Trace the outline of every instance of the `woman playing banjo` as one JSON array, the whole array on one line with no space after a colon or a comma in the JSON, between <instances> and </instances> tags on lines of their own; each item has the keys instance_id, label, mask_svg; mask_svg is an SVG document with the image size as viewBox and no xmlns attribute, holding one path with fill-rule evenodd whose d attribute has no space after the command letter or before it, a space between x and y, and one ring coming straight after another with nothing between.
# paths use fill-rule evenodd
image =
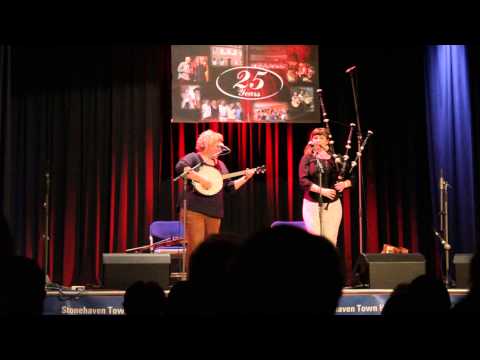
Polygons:
<instances>
[{"instance_id":1,"label":"woman playing banjo","mask_svg":"<svg viewBox=\"0 0 480 360\"><path fill-rule=\"evenodd\" d=\"M237 190L247 182L255 173L257 169L248 169L241 173L245 175L233 181L232 180L222 181L223 183L220 191L212 195L207 196L198 191L189 181L187 188L187 193L182 195L187 197L187 208L185 232L185 240L187 243L187 264L191 254L199 244L205 240L208 236L219 232L222 219L224 215L224 191L228 192ZM224 163L218 159L218 155L223 151L223 135L217 132L210 130L206 130L199 135L196 142L196 151L188 154L178 161L175 168L177 174L187 172L192 168L201 163L200 169L209 170L208 167L213 168L221 174L227 174L228 170ZM202 171L189 171L187 178L195 182L198 189L204 189L206 194L215 184L207 177L202 175ZM181 208L183 203L183 197L178 202L178 208L180 211L180 219L184 219L183 208Z\"/></svg>"}]
</instances>

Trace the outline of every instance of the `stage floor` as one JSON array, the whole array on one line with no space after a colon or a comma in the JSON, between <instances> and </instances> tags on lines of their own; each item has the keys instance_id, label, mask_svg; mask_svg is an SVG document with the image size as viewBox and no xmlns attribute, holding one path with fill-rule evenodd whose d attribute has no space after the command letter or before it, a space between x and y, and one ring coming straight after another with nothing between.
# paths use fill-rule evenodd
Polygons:
<instances>
[{"instance_id":1,"label":"stage floor","mask_svg":"<svg viewBox=\"0 0 480 360\"><path fill-rule=\"evenodd\" d=\"M124 291L106 290L86 290L81 292L77 291L48 291L44 306L44 315L123 315L123 301ZM391 293L393 289L353 289L345 288L336 311L336 315L380 315L384 305ZM468 289L448 289L453 305L468 293Z\"/></svg>"}]
</instances>

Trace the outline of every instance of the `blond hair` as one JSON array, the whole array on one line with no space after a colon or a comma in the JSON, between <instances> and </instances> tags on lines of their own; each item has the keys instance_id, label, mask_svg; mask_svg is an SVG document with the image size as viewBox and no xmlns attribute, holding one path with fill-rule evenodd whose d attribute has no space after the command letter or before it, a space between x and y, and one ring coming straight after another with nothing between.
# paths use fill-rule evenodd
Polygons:
<instances>
[{"instance_id":1,"label":"blond hair","mask_svg":"<svg viewBox=\"0 0 480 360\"><path fill-rule=\"evenodd\" d=\"M217 132L210 130L206 130L199 135L196 142L196 151L201 151L205 150L208 146L218 141L224 142L223 141L223 135Z\"/></svg>"}]
</instances>

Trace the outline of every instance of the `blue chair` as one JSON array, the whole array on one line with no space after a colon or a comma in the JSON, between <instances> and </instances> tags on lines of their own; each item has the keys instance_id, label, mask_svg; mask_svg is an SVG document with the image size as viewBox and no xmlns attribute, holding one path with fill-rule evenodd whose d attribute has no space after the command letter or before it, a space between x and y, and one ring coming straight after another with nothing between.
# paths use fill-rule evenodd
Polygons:
<instances>
[{"instance_id":1,"label":"blue chair","mask_svg":"<svg viewBox=\"0 0 480 360\"><path fill-rule=\"evenodd\" d=\"M149 234L149 239L152 252L153 250L153 246L154 240L153 242L154 237L164 241L169 239L173 241L177 239L183 238L183 227L180 221L155 221L150 225Z\"/></svg>"},{"instance_id":2,"label":"blue chair","mask_svg":"<svg viewBox=\"0 0 480 360\"><path fill-rule=\"evenodd\" d=\"M282 225L287 225L297 227L303 230L307 231L306 228L305 223L302 221L276 221L271 224L271 228Z\"/></svg>"}]
</instances>

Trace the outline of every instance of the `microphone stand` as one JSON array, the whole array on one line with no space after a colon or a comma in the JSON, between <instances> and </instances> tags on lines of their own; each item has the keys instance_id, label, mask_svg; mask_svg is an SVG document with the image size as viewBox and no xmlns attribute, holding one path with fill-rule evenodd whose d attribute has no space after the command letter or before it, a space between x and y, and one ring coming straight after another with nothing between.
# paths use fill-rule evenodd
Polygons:
<instances>
[{"instance_id":1,"label":"microphone stand","mask_svg":"<svg viewBox=\"0 0 480 360\"><path fill-rule=\"evenodd\" d=\"M45 131L44 136L46 153L45 166L46 164L45 175L45 198L43 203L44 213L44 233L42 237L44 241L44 263L45 285L46 289L51 288L57 286L57 284L52 283L48 273L49 266L50 244L50 229L49 224L50 202L50 172L51 162L50 158L51 144L51 133L50 129L51 123L50 119L47 119L45 125Z\"/></svg>"},{"instance_id":2,"label":"microphone stand","mask_svg":"<svg viewBox=\"0 0 480 360\"><path fill-rule=\"evenodd\" d=\"M192 171L199 167L204 163L200 162L188 171L184 170L180 175L173 179L173 182L177 182L179 179L183 179L183 230L184 235L183 244L182 269L182 273L186 278L186 260L187 244L186 239L187 233L186 229L187 215L187 184L188 180L187 175Z\"/></svg>"},{"instance_id":3,"label":"microphone stand","mask_svg":"<svg viewBox=\"0 0 480 360\"><path fill-rule=\"evenodd\" d=\"M183 244L182 268L182 272L185 278L187 274L186 267L186 261L187 243L186 239L187 233L186 229L188 204L187 203L187 184L188 180L187 175L192 171L198 168L203 164L203 160L196 165L191 168L187 172L185 170L171 181L176 182L180 179L183 179L183 230L184 235ZM216 157L230 153L230 148L224 147L221 151L214 155Z\"/></svg>"},{"instance_id":4,"label":"microphone stand","mask_svg":"<svg viewBox=\"0 0 480 360\"><path fill-rule=\"evenodd\" d=\"M362 159L360 156L357 163L359 176L358 177L358 210L359 232L359 251L360 255L364 254L363 247L363 208L362 173ZM354 82L353 75L353 70L357 67L352 67L346 71L349 74L351 82L355 108L357 128L357 149L361 149L362 140L362 136L359 116L357 94Z\"/></svg>"},{"instance_id":5,"label":"microphone stand","mask_svg":"<svg viewBox=\"0 0 480 360\"><path fill-rule=\"evenodd\" d=\"M319 170L319 182L318 184L320 188L319 201L319 224L320 236L324 235L323 234L323 223L322 218L323 204L323 200L321 192L322 188L322 185L323 181L322 181L324 170L318 155L315 155L316 163L317 166Z\"/></svg>"},{"instance_id":6,"label":"microphone stand","mask_svg":"<svg viewBox=\"0 0 480 360\"><path fill-rule=\"evenodd\" d=\"M444 280L445 285L447 288L451 285L449 268L450 262L450 256L449 251L452 249L448 241L448 187L450 186L443 176L443 169L441 169L440 178L440 182L439 186L440 190L440 210L439 214L440 220L440 234L436 231L434 231L436 236L440 239L444 252L445 269Z\"/></svg>"},{"instance_id":7,"label":"microphone stand","mask_svg":"<svg viewBox=\"0 0 480 360\"><path fill-rule=\"evenodd\" d=\"M61 292L64 287L58 283L52 282L49 276L48 271L50 261L49 257L50 253L50 242L51 238L50 233L49 219L50 209L50 199L51 171L50 172L51 165L51 159L50 155L51 143L50 121L48 119L45 126L46 159L45 182L45 198L42 206L45 212L44 215L45 216L44 221L45 223L44 228L44 232L42 236L44 240L44 263L45 285L45 290L57 290Z\"/></svg>"},{"instance_id":8,"label":"microphone stand","mask_svg":"<svg viewBox=\"0 0 480 360\"><path fill-rule=\"evenodd\" d=\"M48 273L49 259L49 243L50 239L49 224L49 206L50 184L50 174L47 168L45 175L45 186L46 184L45 193L45 200L43 204L45 211L45 233L43 234L44 242L44 267L45 279L46 287L50 287L51 283Z\"/></svg>"}]
</instances>

